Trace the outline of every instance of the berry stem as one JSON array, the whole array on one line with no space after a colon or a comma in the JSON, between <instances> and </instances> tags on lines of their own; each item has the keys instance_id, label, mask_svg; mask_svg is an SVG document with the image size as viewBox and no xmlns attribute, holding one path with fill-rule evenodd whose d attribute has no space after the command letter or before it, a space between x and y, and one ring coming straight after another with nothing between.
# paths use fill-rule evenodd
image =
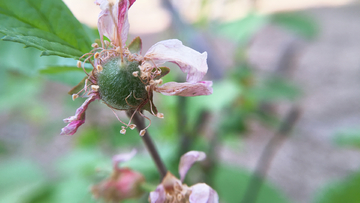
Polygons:
<instances>
[{"instance_id":1,"label":"berry stem","mask_svg":"<svg viewBox=\"0 0 360 203\"><path fill-rule=\"evenodd\" d=\"M156 147L149 134L147 130L143 136L141 136L144 143L147 149L155 163L159 172L161 179L162 180L165 176L167 172L167 170L158 152ZM142 117L137 113L136 113L133 118L132 121L136 126L136 127L139 132L144 129L145 129L145 121L143 117ZM131 109L130 111L126 111L128 116L131 117L134 112Z\"/></svg>"}]
</instances>

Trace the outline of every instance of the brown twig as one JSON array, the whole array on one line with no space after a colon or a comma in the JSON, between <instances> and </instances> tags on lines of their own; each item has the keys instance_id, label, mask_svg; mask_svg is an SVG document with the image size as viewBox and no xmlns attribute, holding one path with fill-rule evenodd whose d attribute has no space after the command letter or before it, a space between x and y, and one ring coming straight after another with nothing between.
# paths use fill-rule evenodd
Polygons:
<instances>
[{"instance_id":1,"label":"brown twig","mask_svg":"<svg viewBox=\"0 0 360 203\"><path fill-rule=\"evenodd\" d=\"M241 202L244 203L255 203L257 199L258 194L265 179L270 165L276 153L279 149L284 141L288 136L294 126L300 115L300 110L297 106L293 106L287 115L277 131L267 144L264 149L257 164L255 171L249 182L248 186L246 190L243 198Z\"/></svg>"},{"instance_id":2,"label":"brown twig","mask_svg":"<svg viewBox=\"0 0 360 203\"><path fill-rule=\"evenodd\" d=\"M143 141L147 149L155 163L159 172L161 179L162 180L165 176L167 172L166 166L164 164L158 152L156 147L149 134L147 130L143 137L142 138ZM139 132L146 127L144 118L142 117L137 113L136 113L133 118L132 120L136 127ZM130 118L133 113L133 111L127 111L127 114Z\"/></svg>"}]
</instances>

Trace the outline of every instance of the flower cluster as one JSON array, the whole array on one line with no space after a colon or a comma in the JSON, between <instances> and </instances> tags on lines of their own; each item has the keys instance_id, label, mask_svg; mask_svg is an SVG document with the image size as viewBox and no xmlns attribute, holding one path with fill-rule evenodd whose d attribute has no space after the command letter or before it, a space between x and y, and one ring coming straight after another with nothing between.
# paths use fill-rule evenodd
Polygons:
<instances>
[{"instance_id":1,"label":"flower cluster","mask_svg":"<svg viewBox=\"0 0 360 203\"><path fill-rule=\"evenodd\" d=\"M117 0L115 4L110 3L106 0L96 0L95 2L102 9L98 19L98 28L100 35L100 42L92 44L93 50L83 56L78 63L78 67L82 67L87 75L81 83L71 91L73 100L80 96L85 97L89 97L80 108L78 108L75 115L63 120L69 124L62 129L61 134L73 135L77 130L85 121L85 112L89 104L96 100L101 100L115 112L114 110L123 110L139 114L150 121L150 125L140 131L140 135L144 135L146 129L150 126L151 122L141 111L146 110L153 115L163 119L163 114L158 112L156 107L153 102L153 91L168 95L190 96L207 95L212 94L212 81L201 81L208 69L206 61L207 57L207 52L201 53L183 45L182 42L176 39L161 41L152 46L143 56L142 53L142 43L139 37L135 38L130 44L126 46L127 37L129 29L128 14L128 10L136 0ZM171 70L166 67L159 67L166 62L175 63L183 72L187 74L186 83L169 82L164 84L161 78ZM120 132L125 135L127 128L133 129L137 126L131 123L132 116L129 122L125 123L118 118L119 121L124 124ZM93 66L93 70L89 74L85 70L84 65L87 61ZM103 39L105 35L110 41ZM81 85L80 91L77 91Z\"/></svg>"}]
</instances>

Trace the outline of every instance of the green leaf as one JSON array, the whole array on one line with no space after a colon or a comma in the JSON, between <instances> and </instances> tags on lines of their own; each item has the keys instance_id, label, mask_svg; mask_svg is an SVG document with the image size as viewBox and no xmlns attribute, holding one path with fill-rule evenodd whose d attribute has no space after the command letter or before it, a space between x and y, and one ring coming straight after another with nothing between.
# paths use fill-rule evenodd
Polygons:
<instances>
[{"instance_id":1,"label":"green leaf","mask_svg":"<svg viewBox=\"0 0 360 203\"><path fill-rule=\"evenodd\" d=\"M128 48L131 53L136 53L141 54L142 48L142 42L140 37L136 37L129 45Z\"/></svg>"},{"instance_id":2,"label":"green leaf","mask_svg":"<svg viewBox=\"0 0 360 203\"><path fill-rule=\"evenodd\" d=\"M161 68L161 74L154 79L159 79L167 75L170 71L171 70L167 67L159 67L160 70Z\"/></svg>"},{"instance_id":3,"label":"green leaf","mask_svg":"<svg viewBox=\"0 0 360 203\"><path fill-rule=\"evenodd\" d=\"M313 19L307 16L296 13L278 13L276 14L275 14L270 17L271 21L272 22L281 26L287 29L296 34L304 37L307 39L312 39L317 36L318 30L317 25Z\"/></svg>"},{"instance_id":4,"label":"green leaf","mask_svg":"<svg viewBox=\"0 0 360 203\"><path fill-rule=\"evenodd\" d=\"M33 47L42 51L42 55L56 55L71 58L78 58L89 51L91 50L91 42L82 25L77 20L66 6L61 0L14 0L10 1L6 0L0 0L0 33L4 34L3 40L17 42L25 44L25 47Z\"/></svg>"},{"instance_id":5,"label":"green leaf","mask_svg":"<svg viewBox=\"0 0 360 203\"><path fill-rule=\"evenodd\" d=\"M84 88L86 81L86 80L88 77L89 76L85 76L79 83L80 84L78 84L71 89L68 93L70 95L76 94Z\"/></svg>"},{"instance_id":6,"label":"green leaf","mask_svg":"<svg viewBox=\"0 0 360 203\"><path fill-rule=\"evenodd\" d=\"M48 67L44 69L39 70L39 73L44 74L55 74L62 73L66 72L73 71L83 72L83 69L71 66L56 66L54 67ZM93 69L88 68L84 69L88 72L89 72Z\"/></svg>"}]
</instances>

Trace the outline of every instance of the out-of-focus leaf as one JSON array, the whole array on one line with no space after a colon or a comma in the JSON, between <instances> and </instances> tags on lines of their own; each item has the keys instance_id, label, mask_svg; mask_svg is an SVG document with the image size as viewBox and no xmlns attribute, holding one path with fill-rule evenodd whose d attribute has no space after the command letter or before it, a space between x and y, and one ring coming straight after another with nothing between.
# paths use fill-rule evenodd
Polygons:
<instances>
[{"instance_id":1,"label":"out-of-focus leaf","mask_svg":"<svg viewBox=\"0 0 360 203\"><path fill-rule=\"evenodd\" d=\"M300 94L300 91L298 87L288 81L285 80L281 78L276 77L274 78L269 78L262 86L254 88L251 92L259 101L272 101L285 100L293 100L297 99Z\"/></svg>"},{"instance_id":2,"label":"out-of-focus leaf","mask_svg":"<svg viewBox=\"0 0 360 203\"><path fill-rule=\"evenodd\" d=\"M344 180L336 183L330 184L322 193L318 195L318 198L313 202L322 203L359 203L360 201L359 189L360 187L360 174L358 171L357 173L352 175Z\"/></svg>"},{"instance_id":3,"label":"out-of-focus leaf","mask_svg":"<svg viewBox=\"0 0 360 203\"><path fill-rule=\"evenodd\" d=\"M83 70L83 69L72 66L51 66L53 67L48 67L44 69L39 70L39 73L44 74L55 74L67 72L76 71L84 73ZM84 69L88 72L92 70L93 69L88 68Z\"/></svg>"},{"instance_id":4,"label":"out-of-focus leaf","mask_svg":"<svg viewBox=\"0 0 360 203\"><path fill-rule=\"evenodd\" d=\"M187 112L189 119L190 117L189 123L195 123L195 120L202 110L209 110L212 112L218 112L228 105L237 97L241 94L242 90L239 85L235 84L231 81L221 81L223 82L214 83L213 88L213 95L203 96L191 97L187 98L188 100L188 105Z\"/></svg>"},{"instance_id":5,"label":"out-of-focus leaf","mask_svg":"<svg viewBox=\"0 0 360 203\"><path fill-rule=\"evenodd\" d=\"M234 41L240 44L246 44L257 31L265 25L268 21L268 17L263 15L261 15L254 13L250 13L249 15L242 19L227 23L222 24L217 27L216 28L215 32Z\"/></svg>"},{"instance_id":6,"label":"out-of-focus leaf","mask_svg":"<svg viewBox=\"0 0 360 203\"><path fill-rule=\"evenodd\" d=\"M210 185L218 192L220 198L220 202L229 203L238 203L242 198L246 189L247 189L248 184L251 174L243 170L236 168L230 168L223 165L216 169L213 176L213 180L214 184ZM281 193L269 184L265 182L262 186L258 194L256 203L287 203L288 201Z\"/></svg>"},{"instance_id":7,"label":"out-of-focus leaf","mask_svg":"<svg viewBox=\"0 0 360 203\"><path fill-rule=\"evenodd\" d=\"M337 132L335 135L334 142L339 145L342 146L346 146L355 147L360 149L360 129L347 129Z\"/></svg>"},{"instance_id":8,"label":"out-of-focus leaf","mask_svg":"<svg viewBox=\"0 0 360 203\"><path fill-rule=\"evenodd\" d=\"M91 50L91 42L82 26L73 15L64 3L60 0L30 0L26 1L20 0L14 0L10 1L6 0L0 0L0 33L6 34L3 40L17 42L25 44L26 47L33 47L42 51L42 55L56 55L71 58L78 58L89 51Z\"/></svg>"},{"instance_id":9,"label":"out-of-focus leaf","mask_svg":"<svg viewBox=\"0 0 360 203\"><path fill-rule=\"evenodd\" d=\"M29 161L21 160L12 160L10 161L6 161L1 163L0 168L0 189L1 187L0 193L1 201L8 203L23 203L30 196L35 192L41 187L43 186L45 180L41 170L33 163Z\"/></svg>"},{"instance_id":10,"label":"out-of-focus leaf","mask_svg":"<svg viewBox=\"0 0 360 203\"><path fill-rule=\"evenodd\" d=\"M312 39L316 36L318 32L318 28L316 22L311 17L303 15L296 13L278 13L277 14L273 14L270 18L272 23L279 25L289 30L294 33L303 37L307 39Z\"/></svg>"}]
</instances>

